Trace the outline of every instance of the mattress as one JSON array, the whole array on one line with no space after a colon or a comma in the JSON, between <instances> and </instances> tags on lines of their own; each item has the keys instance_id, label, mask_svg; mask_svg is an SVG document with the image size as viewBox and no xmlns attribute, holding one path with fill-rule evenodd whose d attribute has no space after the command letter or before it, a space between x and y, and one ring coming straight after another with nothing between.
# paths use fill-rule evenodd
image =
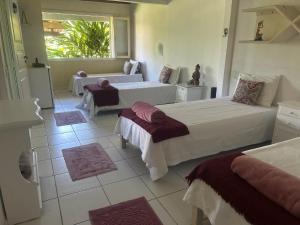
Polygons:
<instances>
[{"instance_id":1,"label":"mattress","mask_svg":"<svg viewBox=\"0 0 300 225\"><path fill-rule=\"evenodd\" d=\"M202 210L209 219L212 225L217 225L250 225L249 224L242 215L239 214L214 191L211 187L201 180L197 179L191 185L186 193L184 197L184 201ZM300 144L300 138L290 140L286 141L244 152L246 154L271 164L291 174L300 178L300 150L299 152Z\"/></svg>"},{"instance_id":2,"label":"mattress","mask_svg":"<svg viewBox=\"0 0 300 225\"><path fill-rule=\"evenodd\" d=\"M91 84L95 84L99 78L103 78L107 79L111 83L115 83L134 82L142 82L143 78L142 74L129 75L122 73L111 73L107 74L89 74L88 77L79 77L75 75L72 78L69 85L69 88L72 93L77 96L83 93L84 93L84 91L83 87L86 85Z\"/></svg>"},{"instance_id":3,"label":"mattress","mask_svg":"<svg viewBox=\"0 0 300 225\"><path fill-rule=\"evenodd\" d=\"M164 84L157 82L153 82L148 81L144 82L138 82L120 83L116 83L110 84L119 90L119 104L115 106L99 107L95 106L93 100L91 93L85 92L83 97L82 102L79 107L89 110L91 117L101 111L111 110L131 107L136 101L142 101L147 102L154 105L159 105L163 104L174 103L176 99L176 93L177 87L173 85L169 84Z\"/></svg>"},{"instance_id":4,"label":"mattress","mask_svg":"<svg viewBox=\"0 0 300 225\"><path fill-rule=\"evenodd\" d=\"M251 106L234 102L228 97L218 99L179 103L161 106L157 106L169 116L183 123L188 127L190 134L185 136L170 139L157 143L152 142L151 135L142 128L127 118L120 117L117 123L115 132L121 135L131 143L141 149L142 153L142 158L149 170L152 179L156 180L165 175L168 171L168 166L173 166L185 161L210 155L220 152L271 140L276 116L277 108L273 107L269 108L258 106Z\"/></svg>"}]
</instances>

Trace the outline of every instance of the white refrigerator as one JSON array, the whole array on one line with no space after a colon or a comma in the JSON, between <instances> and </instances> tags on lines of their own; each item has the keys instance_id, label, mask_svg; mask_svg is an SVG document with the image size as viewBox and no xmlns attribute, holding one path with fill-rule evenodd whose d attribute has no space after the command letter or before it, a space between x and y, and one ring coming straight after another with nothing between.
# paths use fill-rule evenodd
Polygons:
<instances>
[{"instance_id":1,"label":"white refrigerator","mask_svg":"<svg viewBox=\"0 0 300 225\"><path fill-rule=\"evenodd\" d=\"M39 99L39 106L43 109L52 108L54 107L53 94L52 82L51 75L50 67L46 65L46 67L39 68L31 67L29 70L29 74L31 91L32 97L40 98Z\"/></svg>"}]
</instances>

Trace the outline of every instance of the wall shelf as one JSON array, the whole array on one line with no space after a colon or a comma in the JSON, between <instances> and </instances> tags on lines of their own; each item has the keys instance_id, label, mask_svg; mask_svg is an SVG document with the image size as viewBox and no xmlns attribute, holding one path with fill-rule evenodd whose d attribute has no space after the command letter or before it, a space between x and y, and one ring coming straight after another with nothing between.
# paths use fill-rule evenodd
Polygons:
<instances>
[{"instance_id":1,"label":"wall shelf","mask_svg":"<svg viewBox=\"0 0 300 225\"><path fill-rule=\"evenodd\" d=\"M296 6L274 5L273 6L269 6L253 8L244 9L243 12L250 13L256 13L256 25L260 21L264 20L264 27L262 31L263 33L263 41L255 41L253 36L253 40L242 40L238 42L241 43L265 44L286 42L300 35L300 13ZM256 33L256 26L255 31Z\"/></svg>"},{"instance_id":2,"label":"wall shelf","mask_svg":"<svg viewBox=\"0 0 300 225\"><path fill-rule=\"evenodd\" d=\"M239 43L243 43L256 44L268 44L271 42L269 41L261 41L247 40L243 40L239 41Z\"/></svg>"}]
</instances>

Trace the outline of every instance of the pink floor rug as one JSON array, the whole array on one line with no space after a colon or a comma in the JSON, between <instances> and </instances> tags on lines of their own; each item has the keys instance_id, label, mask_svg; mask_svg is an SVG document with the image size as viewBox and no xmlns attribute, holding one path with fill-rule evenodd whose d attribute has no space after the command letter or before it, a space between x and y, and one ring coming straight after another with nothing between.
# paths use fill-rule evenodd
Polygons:
<instances>
[{"instance_id":1,"label":"pink floor rug","mask_svg":"<svg viewBox=\"0 0 300 225\"><path fill-rule=\"evenodd\" d=\"M89 217L92 225L163 225L158 217L147 201L144 197L124 202L118 204L103 208L89 211Z\"/></svg>"},{"instance_id":2,"label":"pink floor rug","mask_svg":"<svg viewBox=\"0 0 300 225\"><path fill-rule=\"evenodd\" d=\"M62 150L63 156L65 160L71 179L74 181L89 177L98 175L112 171L117 169L117 168L106 152L103 149L100 144L96 143L92 143L92 144L80 146Z\"/></svg>"},{"instance_id":3,"label":"pink floor rug","mask_svg":"<svg viewBox=\"0 0 300 225\"><path fill-rule=\"evenodd\" d=\"M81 123L84 123L88 122L86 120L80 111L72 111L68 112L54 113L54 116L56 121L56 125L59 126L69 125Z\"/></svg>"}]
</instances>

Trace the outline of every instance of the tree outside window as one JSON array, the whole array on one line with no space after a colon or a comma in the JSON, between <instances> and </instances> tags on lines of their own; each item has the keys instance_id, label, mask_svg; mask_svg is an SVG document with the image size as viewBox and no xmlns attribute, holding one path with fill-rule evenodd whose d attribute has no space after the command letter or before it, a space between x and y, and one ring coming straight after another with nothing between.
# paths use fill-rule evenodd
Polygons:
<instances>
[{"instance_id":1,"label":"tree outside window","mask_svg":"<svg viewBox=\"0 0 300 225\"><path fill-rule=\"evenodd\" d=\"M54 21L50 20L44 20L44 27L46 47L47 54L49 59L62 58L106 58L111 57L110 36L111 35L110 28L110 23L107 21L97 21L75 20Z\"/></svg>"}]
</instances>

